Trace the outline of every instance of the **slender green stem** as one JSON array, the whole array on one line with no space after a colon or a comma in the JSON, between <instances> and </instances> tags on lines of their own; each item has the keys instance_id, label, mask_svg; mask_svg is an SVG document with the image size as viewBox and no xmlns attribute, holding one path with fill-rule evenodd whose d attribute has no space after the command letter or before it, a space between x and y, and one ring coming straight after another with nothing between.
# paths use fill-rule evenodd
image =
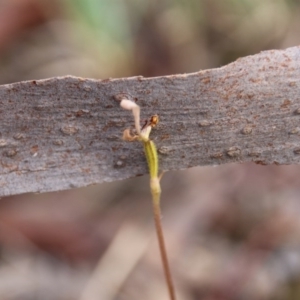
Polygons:
<instances>
[{"instance_id":1,"label":"slender green stem","mask_svg":"<svg viewBox=\"0 0 300 300\"><path fill-rule=\"evenodd\" d=\"M149 169L150 179L150 186L152 197L153 209L155 225L157 234L160 251L163 267L164 272L169 294L170 300L175 300L175 293L167 255L161 221L160 197L161 193L160 180L158 176L158 157L156 147L153 141L148 139L143 141L145 153L147 160Z\"/></svg>"},{"instance_id":2,"label":"slender green stem","mask_svg":"<svg viewBox=\"0 0 300 300\"><path fill-rule=\"evenodd\" d=\"M153 194L153 208L154 218L157 236L160 250L161 258L163 266L165 277L168 289L170 299L175 300L175 294L173 282L168 261L167 253L165 245L164 238L161 221L161 211L160 206L159 195L157 198Z\"/></svg>"}]
</instances>

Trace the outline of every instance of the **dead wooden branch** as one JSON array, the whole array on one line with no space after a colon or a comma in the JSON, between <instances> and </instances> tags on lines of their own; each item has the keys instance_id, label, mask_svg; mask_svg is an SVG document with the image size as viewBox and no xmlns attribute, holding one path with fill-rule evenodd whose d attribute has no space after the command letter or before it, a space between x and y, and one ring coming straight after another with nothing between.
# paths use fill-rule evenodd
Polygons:
<instances>
[{"instance_id":1,"label":"dead wooden branch","mask_svg":"<svg viewBox=\"0 0 300 300\"><path fill-rule=\"evenodd\" d=\"M0 114L1 118L0 141L0 196L30 192L54 191L123 179L148 173L142 147L137 143L129 143L121 140L123 130L133 125L132 115L119 107L113 96L120 93L130 93L142 108L142 119L156 113L160 116L160 124L152 134L159 149L161 165L163 170L183 169L195 166L252 161L261 164L295 164L300 162L300 46L284 50L274 50L243 58L222 68L202 71L196 73L152 78L135 77L131 78L99 80L65 77L22 82L0 86Z\"/></svg>"}]
</instances>

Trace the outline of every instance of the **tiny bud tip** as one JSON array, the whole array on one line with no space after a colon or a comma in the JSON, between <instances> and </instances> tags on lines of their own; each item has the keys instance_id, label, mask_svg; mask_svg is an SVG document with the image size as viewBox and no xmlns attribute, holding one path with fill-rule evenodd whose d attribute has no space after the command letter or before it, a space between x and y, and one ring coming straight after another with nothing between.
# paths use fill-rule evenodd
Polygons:
<instances>
[{"instance_id":1,"label":"tiny bud tip","mask_svg":"<svg viewBox=\"0 0 300 300\"><path fill-rule=\"evenodd\" d=\"M137 103L136 105L133 101L127 99L123 99L120 104L121 107L127 110L132 110L137 107Z\"/></svg>"}]
</instances>

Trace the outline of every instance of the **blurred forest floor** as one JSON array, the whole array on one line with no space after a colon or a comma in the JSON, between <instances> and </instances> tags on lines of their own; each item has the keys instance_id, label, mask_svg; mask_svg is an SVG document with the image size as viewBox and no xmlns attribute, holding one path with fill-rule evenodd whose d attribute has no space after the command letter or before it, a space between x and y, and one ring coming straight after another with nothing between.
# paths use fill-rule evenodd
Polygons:
<instances>
[{"instance_id":1,"label":"blurred forest floor","mask_svg":"<svg viewBox=\"0 0 300 300\"><path fill-rule=\"evenodd\" d=\"M0 84L25 80L67 75L104 79L109 77L150 76L195 72L204 69L222 66L240 57L257 53L263 50L283 48L300 44L300 1L294 0L189 0L138 1L80 0L0 0ZM300 300L300 166L262 166L251 164L231 164L217 167L202 167L165 174L162 181L162 204L164 228L178 299L233 300L243 299L260 300ZM31 194L1 198L0 205L0 299L61 300L166 299L166 291L152 217L152 208L147 176L81 189L37 195Z\"/></svg>"}]
</instances>

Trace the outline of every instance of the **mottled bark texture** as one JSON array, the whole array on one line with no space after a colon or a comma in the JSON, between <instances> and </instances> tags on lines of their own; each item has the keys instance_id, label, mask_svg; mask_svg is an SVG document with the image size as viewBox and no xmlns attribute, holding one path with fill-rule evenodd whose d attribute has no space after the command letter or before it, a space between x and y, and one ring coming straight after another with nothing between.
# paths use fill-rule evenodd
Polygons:
<instances>
[{"instance_id":1,"label":"mottled bark texture","mask_svg":"<svg viewBox=\"0 0 300 300\"><path fill-rule=\"evenodd\" d=\"M161 170L183 169L195 166L225 164L223 163L253 161L260 164L295 164L300 162L300 46L284 50L274 50L243 58L222 68L201 71L197 73L150 78L137 77L118 79L97 80L72 77L64 77L22 82L0 86L0 114L1 118L0 139L0 196L30 192L56 191L123 179L148 173L141 143L124 142L121 138L123 130L134 125L131 113L120 108L113 96L122 93L129 93L141 107L142 119L158 113L161 122L152 133L160 154Z\"/></svg>"}]
</instances>

